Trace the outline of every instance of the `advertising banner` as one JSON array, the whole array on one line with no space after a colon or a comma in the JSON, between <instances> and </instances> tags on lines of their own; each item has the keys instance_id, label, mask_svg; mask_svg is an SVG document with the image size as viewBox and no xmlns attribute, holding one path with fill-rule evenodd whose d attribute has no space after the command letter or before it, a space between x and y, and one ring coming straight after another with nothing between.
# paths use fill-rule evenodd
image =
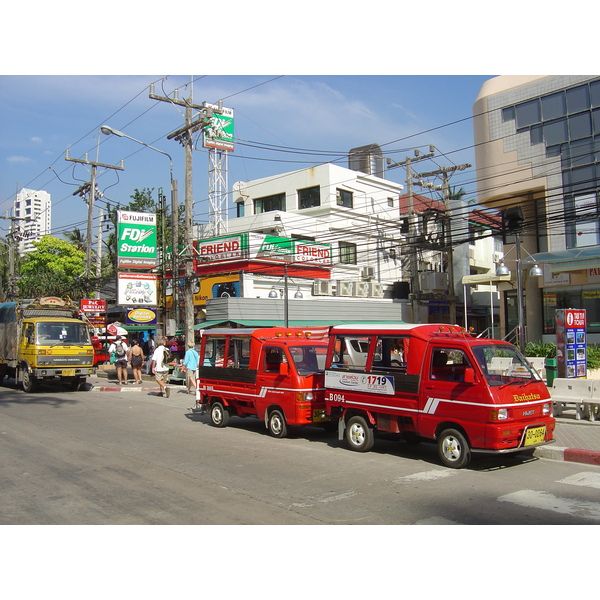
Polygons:
<instances>
[{"instance_id":1,"label":"advertising banner","mask_svg":"<svg viewBox=\"0 0 600 600\"><path fill-rule=\"evenodd\" d=\"M149 269L156 267L158 263L156 214L150 213L144 213L125 211L117 211L117 267L122 268Z\"/></svg>"},{"instance_id":2,"label":"advertising banner","mask_svg":"<svg viewBox=\"0 0 600 600\"><path fill-rule=\"evenodd\" d=\"M215 114L211 117L209 125L204 128L203 145L207 148L214 148L229 151L233 151L234 147L234 112L232 108L222 108L222 114ZM204 105L217 111L218 106L210 104Z\"/></svg>"},{"instance_id":3,"label":"advertising banner","mask_svg":"<svg viewBox=\"0 0 600 600\"><path fill-rule=\"evenodd\" d=\"M356 392L364 392L388 395L394 395L395 391L394 386L394 378L391 376L340 371L325 371L325 387L335 389ZM339 399L343 401L343 397L341 395Z\"/></svg>"},{"instance_id":4,"label":"advertising banner","mask_svg":"<svg viewBox=\"0 0 600 600\"><path fill-rule=\"evenodd\" d=\"M118 273L117 286L117 304L123 306L139 305L148 306L157 306L157 281L158 277L156 274L136 273Z\"/></svg>"},{"instance_id":5,"label":"advertising banner","mask_svg":"<svg viewBox=\"0 0 600 600\"><path fill-rule=\"evenodd\" d=\"M157 315L155 310L151 308L129 307L125 309L126 325L157 325Z\"/></svg>"},{"instance_id":6,"label":"advertising banner","mask_svg":"<svg viewBox=\"0 0 600 600\"><path fill-rule=\"evenodd\" d=\"M557 358L557 373L559 378L587 378L586 311L582 309L557 309L556 314Z\"/></svg>"},{"instance_id":7,"label":"advertising banner","mask_svg":"<svg viewBox=\"0 0 600 600\"><path fill-rule=\"evenodd\" d=\"M85 313L97 313L106 312L106 300L102 299L81 299L80 304L80 310Z\"/></svg>"}]
</instances>

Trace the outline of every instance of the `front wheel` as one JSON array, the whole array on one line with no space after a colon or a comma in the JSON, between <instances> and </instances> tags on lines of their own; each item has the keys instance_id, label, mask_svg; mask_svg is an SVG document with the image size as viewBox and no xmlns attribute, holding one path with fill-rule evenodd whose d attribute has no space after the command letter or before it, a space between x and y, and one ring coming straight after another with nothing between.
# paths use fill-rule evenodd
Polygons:
<instances>
[{"instance_id":1,"label":"front wheel","mask_svg":"<svg viewBox=\"0 0 600 600\"><path fill-rule=\"evenodd\" d=\"M283 413L279 409L275 409L270 412L268 419L267 425L269 432L273 437L279 438L283 438L287 436L287 427Z\"/></svg>"},{"instance_id":2,"label":"front wheel","mask_svg":"<svg viewBox=\"0 0 600 600\"><path fill-rule=\"evenodd\" d=\"M445 429L438 438L438 453L443 464L448 467L457 469L464 468L470 462L471 454L469 445L467 439L460 431L453 429Z\"/></svg>"},{"instance_id":3,"label":"front wheel","mask_svg":"<svg viewBox=\"0 0 600 600\"><path fill-rule=\"evenodd\" d=\"M217 401L211 406L210 411L210 416L211 424L216 427L221 428L226 427L229 421L230 414L229 413L221 402Z\"/></svg>"},{"instance_id":4,"label":"front wheel","mask_svg":"<svg viewBox=\"0 0 600 600\"><path fill-rule=\"evenodd\" d=\"M35 392L38 388L38 382L36 378L27 370L23 370L21 373L21 378L23 390L27 393L31 393Z\"/></svg>"},{"instance_id":5,"label":"front wheel","mask_svg":"<svg viewBox=\"0 0 600 600\"><path fill-rule=\"evenodd\" d=\"M359 452L366 452L372 449L374 442L374 434L373 429L362 416L353 416L348 422L345 432L345 437L350 449Z\"/></svg>"}]
</instances>

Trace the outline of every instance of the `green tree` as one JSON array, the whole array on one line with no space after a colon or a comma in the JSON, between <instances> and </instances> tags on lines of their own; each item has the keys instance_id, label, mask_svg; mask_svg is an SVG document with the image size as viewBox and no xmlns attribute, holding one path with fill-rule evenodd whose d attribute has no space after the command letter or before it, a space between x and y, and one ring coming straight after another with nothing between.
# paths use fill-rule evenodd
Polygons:
<instances>
[{"instance_id":1,"label":"green tree","mask_svg":"<svg viewBox=\"0 0 600 600\"><path fill-rule=\"evenodd\" d=\"M86 246L86 237L84 233L78 228L74 228L73 230L64 234L65 239L74 245L80 250L85 252Z\"/></svg>"},{"instance_id":2,"label":"green tree","mask_svg":"<svg viewBox=\"0 0 600 600\"><path fill-rule=\"evenodd\" d=\"M68 296L75 300L83 298L88 296L87 283L84 278L86 257L85 252L76 248L73 244L66 240L62 240L52 236L44 236L34 244L35 249L26 255L20 269L20 278L18 283L20 296L27 298L50 295L63 297Z\"/></svg>"}]
</instances>

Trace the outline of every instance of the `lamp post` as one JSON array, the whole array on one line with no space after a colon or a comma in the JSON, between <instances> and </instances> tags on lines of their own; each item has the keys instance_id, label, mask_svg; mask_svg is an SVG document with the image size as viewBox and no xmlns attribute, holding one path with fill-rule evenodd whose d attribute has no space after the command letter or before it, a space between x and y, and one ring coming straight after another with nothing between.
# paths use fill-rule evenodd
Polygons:
<instances>
[{"instance_id":1,"label":"lamp post","mask_svg":"<svg viewBox=\"0 0 600 600\"><path fill-rule=\"evenodd\" d=\"M178 294L178 277L179 273L178 262L178 213L177 190L177 182L173 177L173 164L172 157L167 153L144 142L130 136L109 126L103 125L100 129L103 134L126 138L166 156L169 160L172 224L172 299L175 317L176 329L180 327L180 314ZM164 278L162 282L163 298L164 299L165 281ZM166 317L166 305L163 300L163 308ZM166 326L164 332L166 335ZM164 246L162 251L164 254Z\"/></svg>"},{"instance_id":2,"label":"lamp post","mask_svg":"<svg viewBox=\"0 0 600 600\"><path fill-rule=\"evenodd\" d=\"M496 270L496 276L502 276L509 275L510 271L503 261L514 248L516 249L517 277L517 294L518 316L518 342L520 351L524 354L525 346L525 339L524 328L525 322L524 299L523 272L523 268L521 256L521 241L520 233L516 231L516 243L514 247L510 249L500 262ZM543 275L543 271L536 262L529 272L529 276L536 277Z\"/></svg>"}]
</instances>

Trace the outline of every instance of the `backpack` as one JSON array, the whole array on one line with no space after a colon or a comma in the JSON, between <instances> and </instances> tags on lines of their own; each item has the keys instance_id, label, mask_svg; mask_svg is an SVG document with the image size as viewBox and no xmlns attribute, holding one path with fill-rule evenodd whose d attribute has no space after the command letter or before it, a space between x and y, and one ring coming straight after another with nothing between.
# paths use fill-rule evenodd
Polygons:
<instances>
[{"instance_id":1,"label":"backpack","mask_svg":"<svg viewBox=\"0 0 600 600\"><path fill-rule=\"evenodd\" d=\"M162 365L163 367L168 366L168 363L171 362L172 358L172 354L170 350L165 346L163 350L163 356Z\"/></svg>"},{"instance_id":2,"label":"backpack","mask_svg":"<svg viewBox=\"0 0 600 600\"><path fill-rule=\"evenodd\" d=\"M125 355L125 351L122 342L119 342L118 345L115 345L115 352L117 357L120 358L124 357Z\"/></svg>"}]
</instances>

